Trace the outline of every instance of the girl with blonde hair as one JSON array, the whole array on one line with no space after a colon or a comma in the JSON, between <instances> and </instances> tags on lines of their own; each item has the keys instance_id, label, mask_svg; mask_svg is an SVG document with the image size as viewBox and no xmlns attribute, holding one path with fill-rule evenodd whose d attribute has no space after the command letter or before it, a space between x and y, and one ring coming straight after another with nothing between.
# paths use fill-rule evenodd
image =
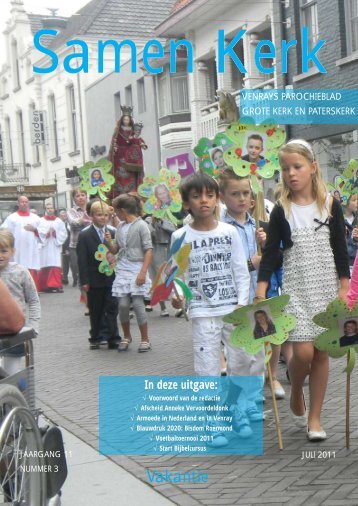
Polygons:
<instances>
[{"instance_id":1,"label":"girl with blonde hair","mask_svg":"<svg viewBox=\"0 0 358 506\"><path fill-rule=\"evenodd\" d=\"M297 426L306 428L309 441L325 440L327 436L321 425L321 412L327 385L329 365L327 353L314 348L314 339L323 330L312 322L313 315L325 310L328 303L338 297L346 302L350 276L343 215L340 203L332 198L326 190L319 167L310 144L303 140L291 140L279 150L279 158L282 171L282 190L281 197L271 213L266 245L261 262L255 300L265 299L269 280L276 266L281 240L283 245L283 281L282 292L290 295L290 300L285 310L297 317L297 326L290 334L289 341L293 342L293 356L289 364L289 372L292 386L290 405L294 422ZM309 411L307 416L303 390L304 379L309 375L309 388L310 400Z\"/></svg>"}]
</instances>

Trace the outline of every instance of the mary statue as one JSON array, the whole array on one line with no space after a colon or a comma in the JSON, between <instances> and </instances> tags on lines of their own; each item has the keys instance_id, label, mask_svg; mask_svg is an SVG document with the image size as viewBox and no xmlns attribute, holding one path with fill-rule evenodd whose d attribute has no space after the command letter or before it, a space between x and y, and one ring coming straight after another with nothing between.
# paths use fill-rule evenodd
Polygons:
<instances>
[{"instance_id":1,"label":"mary statue","mask_svg":"<svg viewBox=\"0 0 358 506\"><path fill-rule=\"evenodd\" d=\"M121 193L136 192L138 187L142 182L144 177L142 149L147 149L146 145L140 136L141 124L134 124L132 116L132 107L125 106L121 106L122 115L116 125L112 139L108 158L113 163L113 174L115 178L115 182L112 190L109 196L113 198Z\"/></svg>"}]
</instances>

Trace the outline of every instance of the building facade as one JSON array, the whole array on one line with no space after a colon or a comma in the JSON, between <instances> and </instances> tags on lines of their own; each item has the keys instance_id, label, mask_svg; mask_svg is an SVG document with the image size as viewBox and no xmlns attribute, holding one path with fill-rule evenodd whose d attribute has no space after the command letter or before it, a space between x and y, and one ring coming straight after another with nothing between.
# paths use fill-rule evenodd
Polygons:
<instances>
[{"instance_id":1,"label":"building facade","mask_svg":"<svg viewBox=\"0 0 358 506\"><path fill-rule=\"evenodd\" d=\"M98 143L88 139L89 122L86 109L85 90L102 75L125 63L131 57L130 48L125 46L120 51L112 44L105 49L103 70L98 68L98 40L120 41L131 38L139 51L153 35L153 29L168 13L174 0L154 0L143 5L129 0L93 0L68 19L51 16L29 14L24 10L23 0L11 0L11 15L4 33L6 42L6 53L0 76L0 186L17 185L21 188L33 185L57 184L56 207L70 206L70 190L78 184L77 168L92 159L93 148ZM47 68L51 62L49 57L35 49L33 37L40 28L51 28L58 32L56 37L44 36L41 40L42 44L56 53L58 57L58 67L50 73L33 73L33 66ZM85 42L88 49L88 72L68 73L63 68L64 59L71 56L71 68L80 67L84 60L80 57L75 58L75 53L82 53L83 49L77 45L68 45L67 42L77 38ZM113 114L106 121L114 128Z\"/></svg>"},{"instance_id":2,"label":"building facade","mask_svg":"<svg viewBox=\"0 0 358 506\"><path fill-rule=\"evenodd\" d=\"M280 47L280 39L298 39L298 45L296 50L291 52L288 61L288 73L278 75L278 88L290 87L297 89L350 89L357 88L358 80L358 5L356 0L288 0L284 2L274 2L274 16L280 21L281 35L277 31L276 47ZM326 181L332 182L335 175L343 171L351 158L358 158L358 124L346 125L333 124L335 125L293 125L288 128L288 137L293 138L303 138L312 142L323 172ZM320 74L316 68L311 68L307 73L302 73L300 53L301 43L301 30L303 26L307 26L309 31L309 43L313 46L320 40L325 40L325 44L319 52L319 59L327 70L326 74ZM276 64L281 66L281 56L278 52Z\"/></svg>"},{"instance_id":3,"label":"building facade","mask_svg":"<svg viewBox=\"0 0 358 506\"><path fill-rule=\"evenodd\" d=\"M214 3L209 0L178 0L168 18L156 28L157 34L164 37L189 40L194 50L194 67L192 73L186 73L186 60L183 61L179 74L170 75L168 62L164 73L158 77L158 96L160 129L162 149L177 142L192 148L201 137L214 137L218 131L219 107L217 92L221 90L229 92L237 98L242 88L276 87L276 73L266 74L260 73L255 65L254 56L255 49L260 40L274 38L276 29L272 17L272 7L270 2L251 3L234 0L225 0L225 10L220 2ZM218 63L218 30L224 30L226 44L230 44L242 29L246 30L246 35L234 45L234 51L247 70L246 74L241 73L228 56L225 60L225 72L219 72ZM175 96L179 87L175 80L180 80L181 98L181 110L175 109Z\"/></svg>"}]
</instances>

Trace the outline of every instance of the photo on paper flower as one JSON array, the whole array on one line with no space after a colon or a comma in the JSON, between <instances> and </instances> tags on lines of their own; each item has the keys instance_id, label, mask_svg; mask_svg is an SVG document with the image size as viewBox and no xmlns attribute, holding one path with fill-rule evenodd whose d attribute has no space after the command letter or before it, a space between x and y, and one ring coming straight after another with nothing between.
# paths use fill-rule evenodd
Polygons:
<instances>
[{"instance_id":1,"label":"photo on paper flower","mask_svg":"<svg viewBox=\"0 0 358 506\"><path fill-rule=\"evenodd\" d=\"M261 306L260 309L246 313L252 325L254 339L261 339L259 338L270 336L276 333L276 327L272 316L270 306Z\"/></svg>"},{"instance_id":2,"label":"photo on paper flower","mask_svg":"<svg viewBox=\"0 0 358 506\"><path fill-rule=\"evenodd\" d=\"M165 168L161 168L158 175L150 175L145 177L142 184L138 188L138 194L146 200L143 206L143 211L148 214L150 214L159 219L163 219L166 218L176 224L180 222L173 213L177 213L181 211L182 207L182 202L179 189L181 178L179 174L172 172Z\"/></svg>"},{"instance_id":3,"label":"photo on paper flower","mask_svg":"<svg viewBox=\"0 0 358 506\"><path fill-rule=\"evenodd\" d=\"M212 139L205 137L200 138L194 149L194 152L199 161L199 167L202 171L215 178L217 178L227 165L224 159L224 154L233 144L225 133L219 133Z\"/></svg>"},{"instance_id":4,"label":"photo on paper flower","mask_svg":"<svg viewBox=\"0 0 358 506\"><path fill-rule=\"evenodd\" d=\"M94 187L100 186L100 185L104 183L104 179L100 168L90 169L90 178L91 186Z\"/></svg>"},{"instance_id":5,"label":"photo on paper flower","mask_svg":"<svg viewBox=\"0 0 358 506\"><path fill-rule=\"evenodd\" d=\"M341 321L339 321L339 325L341 330L341 336L339 340L340 347L352 346L353 345L358 345L358 318L352 318L354 317Z\"/></svg>"},{"instance_id":6,"label":"photo on paper flower","mask_svg":"<svg viewBox=\"0 0 358 506\"><path fill-rule=\"evenodd\" d=\"M265 150L266 140L267 136L261 132L260 134L254 131L248 131L245 138L244 143L243 155L241 159L248 162L258 164L256 165L261 166L265 164Z\"/></svg>"}]
</instances>

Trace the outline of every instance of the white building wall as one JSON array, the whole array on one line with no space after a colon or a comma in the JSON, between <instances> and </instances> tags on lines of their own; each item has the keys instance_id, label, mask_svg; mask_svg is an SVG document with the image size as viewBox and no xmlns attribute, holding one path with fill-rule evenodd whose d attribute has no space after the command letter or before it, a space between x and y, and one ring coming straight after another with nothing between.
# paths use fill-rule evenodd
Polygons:
<instances>
[{"instance_id":1,"label":"white building wall","mask_svg":"<svg viewBox=\"0 0 358 506\"><path fill-rule=\"evenodd\" d=\"M10 163L9 144L5 134L5 118L10 117L13 164L21 163L20 148L20 133L18 129L16 113L22 109L25 138L25 160L28 165L29 185L54 184L56 180L59 194L67 193L67 202L69 206L71 186L66 180L66 168L80 167L90 159L90 148L87 136L87 125L85 101L85 88L101 76L98 72L97 47L97 39L81 37L89 45L89 73L69 74L63 68L63 59L74 50L65 46L54 50L59 57L59 64L56 71L46 74L34 73L31 66L48 67L50 59L34 49L30 23L26 13L21 5L15 5L11 12L11 17L5 30L6 46L6 59L2 63L4 68L0 73L0 87L3 80L7 80L8 98L0 90L0 123L4 148L4 163ZM46 112L48 128L48 144L39 146L40 164L36 163L36 150L31 144L31 138L29 109L31 102L38 109ZM76 103L77 137L78 149L74 150L72 144L67 89L70 84L74 86ZM48 108L49 95L54 95L56 104L57 130L59 157L55 157L53 149L54 133L50 123L51 117ZM14 40L18 41L20 88L14 92L14 71L11 50L11 45ZM114 68L114 52L108 47L105 54L105 72ZM130 52L124 49L121 53L121 65L129 58ZM138 43L137 48L141 47L144 43ZM70 66L76 66L73 59ZM0 181L0 185L9 184Z\"/></svg>"}]
</instances>

